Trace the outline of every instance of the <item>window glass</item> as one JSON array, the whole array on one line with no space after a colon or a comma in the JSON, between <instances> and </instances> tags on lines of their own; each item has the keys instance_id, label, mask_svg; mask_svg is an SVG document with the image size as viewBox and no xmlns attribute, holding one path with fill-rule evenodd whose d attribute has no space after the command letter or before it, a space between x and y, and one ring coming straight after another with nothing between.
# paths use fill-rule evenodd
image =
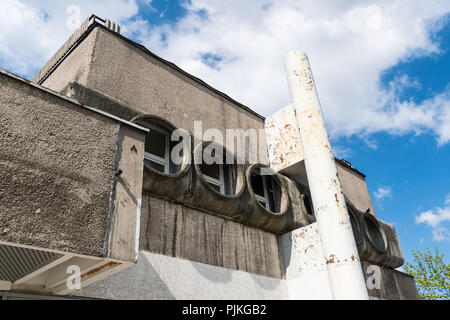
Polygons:
<instances>
[{"instance_id":1,"label":"window glass","mask_svg":"<svg viewBox=\"0 0 450 320\"><path fill-rule=\"evenodd\" d=\"M273 187L273 178L270 176L265 176L266 181L267 193L269 206L269 210L274 212L275 210L276 212L275 203L275 197Z\"/></svg>"},{"instance_id":2,"label":"window glass","mask_svg":"<svg viewBox=\"0 0 450 320\"><path fill-rule=\"evenodd\" d=\"M251 175L251 182L252 188L255 194L259 195L263 197L265 196L264 189L263 177L261 175L257 174L254 172L252 172Z\"/></svg>"},{"instance_id":3,"label":"window glass","mask_svg":"<svg viewBox=\"0 0 450 320\"><path fill-rule=\"evenodd\" d=\"M235 164L208 164L204 162L204 163L199 164L199 168L205 180L216 190L221 193L225 195L232 195L236 193L237 173L237 168ZM224 160L226 156L226 150L222 150L213 148L209 145L205 146L202 155L208 152L210 152L211 157L215 158L216 152L223 153ZM215 161L219 160L220 163L220 157Z\"/></svg>"},{"instance_id":4,"label":"window glass","mask_svg":"<svg viewBox=\"0 0 450 320\"><path fill-rule=\"evenodd\" d=\"M220 165L215 164L209 165L203 163L201 164L200 165L200 169L203 174L213 178L217 180L220 180Z\"/></svg>"},{"instance_id":5,"label":"window glass","mask_svg":"<svg viewBox=\"0 0 450 320\"><path fill-rule=\"evenodd\" d=\"M147 135L146 140L145 151L161 158L165 158L166 156L166 135L156 130L152 129L150 129L150 131Z\"/></svg>"},{"instance_id":6,"label":"window glass","mask_svg":"<svg viewBox=\"0 0 450 320\"><path fill-rule=\"evenodd\" d=\"M260 170L256 168L251 174L251 187L253 191L258 202L262 205L268 210L276 213L280 212L281 202L281 189L279 185L275 180L273 176L269 175L261 175Z\"/></svg>"},{"instance_id":7,"label":"window glass","mask_svg":"<svg viewBox=\"0 0 450 320\"><path fill-rule=\"evenodd\" d=\"M226 194L231 195L236 194L237 176L236 166L234 165L226 164L228 165L223 165L224 169L225 185L225 190Z\"/></svg>"}]
</instances>

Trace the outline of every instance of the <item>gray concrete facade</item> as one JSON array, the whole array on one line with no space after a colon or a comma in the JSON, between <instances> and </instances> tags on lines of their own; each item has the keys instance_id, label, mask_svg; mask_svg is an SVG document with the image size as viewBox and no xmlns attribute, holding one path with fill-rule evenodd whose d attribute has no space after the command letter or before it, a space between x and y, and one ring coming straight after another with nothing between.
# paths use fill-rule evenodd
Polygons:
<instances>
[{"instance_id":1,"label":"gray concrete facade","mask_svg":"<svg viewBox=\"0 0 450 320\"><path fill-rule=\"evenodd\" d=\"M142 209L140 246L141 250L145 250L150 252L226 268L243 271L275 278L284 278L284 267L280 250L279 238L274 234L244 225L234 221L155 198L149 197L144 195Z\"/></svg>"}]
</instances>

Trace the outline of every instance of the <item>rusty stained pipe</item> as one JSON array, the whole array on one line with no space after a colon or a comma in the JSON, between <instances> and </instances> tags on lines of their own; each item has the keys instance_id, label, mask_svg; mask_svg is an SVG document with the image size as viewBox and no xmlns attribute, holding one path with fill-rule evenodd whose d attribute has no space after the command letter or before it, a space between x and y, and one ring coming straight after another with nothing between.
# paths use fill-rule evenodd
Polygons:
<instances>
[{"instance_id":1,"label":"rusty stained pipe","mask_svg":"<svg viewBox=\"0 0 450 320\"><path fill-rule=\"evenodd\" d=\"M324 256L324 262L327 266L332 295L334 299L356 299L367 300L368 296L361 265L345 202L344 195L337 174L337 170L322 113L314 81L307 56L303 52L294 51L287 54L285 58L285 64L292 100L295 110L310 191L320 234Z\"/></svg>"}]
</instances>

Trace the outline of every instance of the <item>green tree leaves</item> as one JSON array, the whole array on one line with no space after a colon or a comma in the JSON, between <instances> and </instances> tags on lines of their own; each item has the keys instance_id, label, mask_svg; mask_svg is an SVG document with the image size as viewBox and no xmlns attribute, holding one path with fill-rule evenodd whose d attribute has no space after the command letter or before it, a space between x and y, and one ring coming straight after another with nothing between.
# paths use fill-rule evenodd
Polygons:
<instances>
[{"instance_id":1,"label":"green tree leaves","mask_svg":"<svg viewBox=\"0 0 450 320\"><path fill-rule=\"evenodd\" d=\"M424 253L419 250L412 250L414 258L414 264L406 263L404 267L406 273L414 277L419 294L422 299L431 300L446 300L450 299L450 264L446 264L444 261L444 254L440 254L437 246L433 252L427 247Z\"/></svg>"}]
</instances>

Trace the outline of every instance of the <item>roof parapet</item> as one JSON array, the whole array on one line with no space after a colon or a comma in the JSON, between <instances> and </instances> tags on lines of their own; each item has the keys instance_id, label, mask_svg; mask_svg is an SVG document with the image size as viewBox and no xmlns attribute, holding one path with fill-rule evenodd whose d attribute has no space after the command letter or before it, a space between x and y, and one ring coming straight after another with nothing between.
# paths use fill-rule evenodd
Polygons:
<instances>
[{"instance_id":1,"label":"roof parapet","mask_svg":"<svg viewBox=\"0 0 450 320\"><path fill-rule=\"evenodd\" d=\"M35 76L32 81L39 84L43 83L46 78L69 53L77 46L80 41L84 36L89 29L90 26L96 22L102 22L106 27L112 31L120 34L120 26L108 19L104 19L100 18L93 14L83 22L80 26L70 37L63 45L44 66Z\"/></svg>"},{"instance_id":2,"label":"roof parapet","mask_svg":"<svg viewBox=\"0 0 450 320\"><path fill-rule=\"evenodd\" d=\"M59 65L89 34L92 29L97 26L105 29L117 35L119 38L123 40L159 61L194 81L219 95L234 104L264 121L265 117L259 114L250 108L237 101L221 91L211 86L202 80L196 77L172 63L155 54L142 45L135 42L120 34L121 27L110 20L100 18L93 14L90 18L86 19L80 27L47 63L32 80L34 82L41 85ZM85 24L87 20L87 26Z\"/></svg>"}]
</instances>

